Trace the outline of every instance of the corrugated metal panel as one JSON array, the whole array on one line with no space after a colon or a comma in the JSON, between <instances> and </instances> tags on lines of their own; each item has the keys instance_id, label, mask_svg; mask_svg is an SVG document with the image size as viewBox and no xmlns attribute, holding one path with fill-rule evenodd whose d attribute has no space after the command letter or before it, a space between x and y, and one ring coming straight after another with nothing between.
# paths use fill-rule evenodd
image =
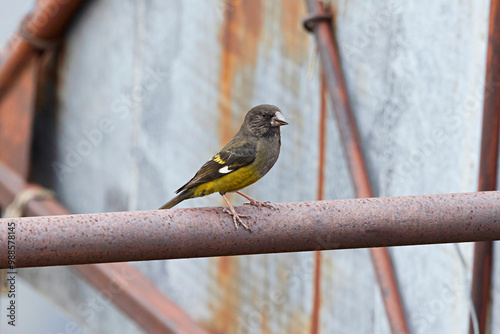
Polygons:
<instances>
[{"instance_id":1,"label":"corrugated metal panel","mask_svg":"<svg viewBox=\"0 0 500 334\"><path fill-rule=\"evenodd\" d=\"M59 161L68 165L71 171L57 178L55 186L62 201L75 213L158 208L238 129L246 110L260 102L280 105L291 125L283 128L282 151L276 167L262 180L248 189L250 196L275 202L311 200L316 198L320 88L317 68L308 76L314 61L314 40L300 26L306 11L302 1L110 1L95 1L88 7L69 35L59 92L60 105L58 125ZM472 191L476 189L477 168L488 19L488 0L452 3L448 1L398 2L346 0L333 2L336 13L337 33L348 86L376 194L381 196ZM314 253L271 255L136 263L142 272L207 328L219 333L301 333L310 332L313 297ZM452 245L392 249L410 326L414 333L449 333L467 331L467 296L462 265ZM322 259L320 333L388 333L388 327L367 250L324 252ZM353 197L335 122L329 105L325 199ZM99 313L99 322L85 322L88 327L104 332L119 322L123 332L136 332L136 327L116 315L116 311L107 304ZM184 202L180 206L222 205L221 198L216 195ZM53 274L65 285L74 285L76 278L62 269ZM87 289L67 303L80 304L94 295ZM31 280L42 279L44 270L32 269ZM469 262L470 246L461 246ZM41 290L50 291L48 284Z\"/></svg>"}]
</instances>

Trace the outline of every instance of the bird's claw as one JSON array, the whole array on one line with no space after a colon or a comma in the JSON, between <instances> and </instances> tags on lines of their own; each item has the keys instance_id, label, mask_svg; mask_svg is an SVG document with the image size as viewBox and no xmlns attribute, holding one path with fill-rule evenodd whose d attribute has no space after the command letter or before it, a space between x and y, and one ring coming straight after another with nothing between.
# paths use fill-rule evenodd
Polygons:
<instances>
[{"instance_id":1,"label":"bird's claw","mask_svg":"<svg viewBox=\"0 0 500 334\"><path fill-rule=\"evenodd\" d=\"M250 217L247 215L239 215L235 212L234 212L229 209L225 208L224 207L223 212L227 213L232 216L234 224L236 229L238 229L238 224L241 224L245 229L250 231L250 228L242 221L240 217Z\"/></svg>"},{"instance_id":2,"label":"bird's claw","mask_svg":"<svg viewBox=\"0 0 500 334\"><path fill-rule=\"evenodd\" d=\"M255 200L250 200L250 202L247 202L243 204L246 205L250 205L255 206L259 208L266 207L271 209L275 209L276 211L276 207L272 205L269 201L262 202Z\"/></svg>"}]
</instances>

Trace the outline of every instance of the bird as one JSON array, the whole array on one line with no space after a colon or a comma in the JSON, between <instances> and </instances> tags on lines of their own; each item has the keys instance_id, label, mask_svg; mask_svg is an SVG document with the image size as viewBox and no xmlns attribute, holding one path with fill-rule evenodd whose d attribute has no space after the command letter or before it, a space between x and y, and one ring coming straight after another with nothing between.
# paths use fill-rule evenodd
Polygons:
<instances>
[{"instance_id":1,"label":"bird","mask_svg":"<svg viewBox=\"0 0 500 334\"><path fill-rule=\"evenodd\" d=\"M221 195L228 207L224 212L232 216L236 230L239 224L247 230L250 230L240 217L247 217L246 215L238 215L225 194L235 192L249 200L249 204L260 208L265 207L274 208L269 202L260 202L239 191L261 179L275 164L279 156L281 144L280 127L288 124L281 111L276 105L262 104L249 109L239 130L229 142L197 171L193 178L186 183L175 192L177 195L159 209L169 209L187 199L205 196L217 192Z\"/></svg>"}]
</instances>

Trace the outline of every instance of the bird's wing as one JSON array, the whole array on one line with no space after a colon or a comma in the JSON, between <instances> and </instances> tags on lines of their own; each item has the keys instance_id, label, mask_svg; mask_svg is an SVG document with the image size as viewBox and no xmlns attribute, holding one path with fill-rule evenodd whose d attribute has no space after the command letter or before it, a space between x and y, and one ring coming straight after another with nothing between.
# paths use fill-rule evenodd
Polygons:
<instances>
[{"instance_id":1,"label":"bird's wing","mask_svg":"<svg viewBox=\"0 0 500 334\"><path fill-rule=\"evenodd\" d=\"M192 179L175 192L178 193L186 189L211 181L235 171L242 167L249 165L256 159L256 145L248 143L248 144L236 148L232 148L229 150L223 149L203 165L198 171Z\"/></svg>"}]
</instances>

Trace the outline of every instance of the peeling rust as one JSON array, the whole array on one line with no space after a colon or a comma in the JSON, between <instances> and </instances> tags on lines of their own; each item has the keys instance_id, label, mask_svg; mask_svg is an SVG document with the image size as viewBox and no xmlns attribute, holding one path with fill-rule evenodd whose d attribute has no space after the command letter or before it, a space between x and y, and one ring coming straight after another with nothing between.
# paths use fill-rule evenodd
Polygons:
<instances>
[{"instance_id":1,"label":"peeling rust","mask_svg":"<svg viewBox=\"0 0 500 334\"><path fill-rule=\"evenodd\" d=\"M296 64L301 64L307 57L308 43L308 39L303 37L303 32L300 23L300 18L307 12L303 1L295 1L281 0L280 7L281 12L280 21L281 28L280 32L283 36L283 42L281 52L284 57L289 58ZM294 89L294 94L299 92L295 92L295 88L301 87L298 81L297 83L293 80L293 84L291 88ZM300 79L297 74L297 78L292 78L300 81Z\"/></svg>"},{"instance_id":2,"label":"peeling rust","mask_svg":"<svg viewBox=\"0 0 500 334\"><path fill-rule=\"evenodd\" d=\"M253 76L255 72L254 68L256 64L258 54L260 37L263 24L263 5L262 0L249 1L233 0L226 2L224 14L224 21L221 27L220 37L222 49L221 52L219 93L220 91L219 103L220 119L219 124L221 145L227 143L235 133L236 127L240 122L232 123L232 99L239 96L233 90L237 74L243 82L243 91L251 96L253 89Z\"/></svg>"},{"instance_id":3,"label":"peeling rust","mask_svg":"<svg viewBox=\"0 0 500 334\"><path fill-rule=\"evenodd\" d=\"M238 93L233 90L237 77L243 81L245 95L252 91L256 63L258 54L261 32L263 25L263 4L262 0L254 1L229 0L225 3L224 18L220 33L221 51L219 81L219 89L220 95L218 104L220 116L219 122L220 144L224 145L231 139L237 129L237 125L241 121L233 119L233 99L237 101ZM237 258L222 257L218 259L218 273L217 277L218 289L222 294L219 304L214 305L214 319L210 323L210 327L215 331L221 331L225 333L237 332L238 326L237 320L241 298L233 293L239 291L230 283L238 281L239 270L238 272L239 263ZM223 246L231 246L231 242L226 242L215 245L214 250L219 250ZM225 235L230 236L231 231L225 231ZM216 227L223 226L223 221Z\"/></svg>"},{"instance_id":4,"label":"peeling rust","mask_svg":"<svg viewBox=\"0 0 500 334\"><path fill-rule=\"evenodd\" d=\"M210 326L216 331L220 331L223 333L237 333L239 324L237 320L238 320L241 310L242 299L240 294L240 290L237 286L241 280L240 277L240 268L238 258L234 257L221 257L216 259L218 264L217 269L217 289L221 296L217 299L217 303L214 307L214 316L213 321L210 322Z\"/></svg>"}]
</instances>

